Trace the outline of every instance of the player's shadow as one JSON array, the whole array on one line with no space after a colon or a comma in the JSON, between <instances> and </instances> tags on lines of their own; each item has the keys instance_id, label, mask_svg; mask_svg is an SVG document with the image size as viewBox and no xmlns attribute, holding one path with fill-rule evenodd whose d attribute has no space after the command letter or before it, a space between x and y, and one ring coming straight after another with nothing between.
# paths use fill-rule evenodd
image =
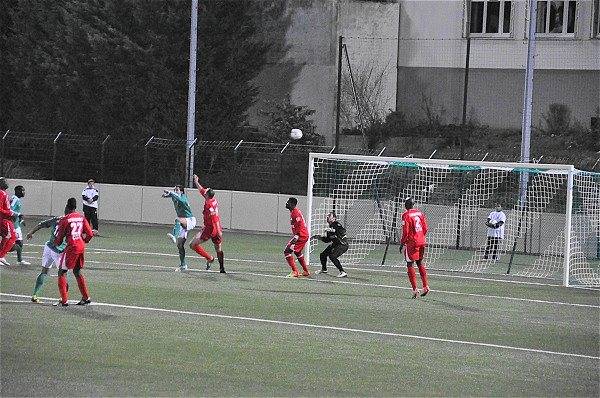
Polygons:
<instances>
[{"instance_id":1,"label":"player's shadow","mask_svg":"<svg viewBox=\"0 0 600 398\"><path fill-rule=\"evenodd\" d=\"M164 272L170 273L174 272L174 268L172 269L149 268L133 268L119 267L115 268L105 267L90 267L86 266L85 268L86 270L103 271L111 271L109 272L118 271L132 271L136 272L157 273L166 273Z\"/></svg>"},{"instance_id":2,"label":"player's shadow","mask_svg":"<svg viewBox=\"0 0 600 398\"><path fill-rule=\"evenodd\" d=\"M249 280L240 276L233 274L235 273L230 273L222 274L218 272L188 272L190 271L182 273L187 277L211 281L228 280L247 282Z\"/></svg>"},{"instance_id":3,"label":"player's shadow","mask_svg":"<svg viewBox=\"0 0 600 398\"><path fill-rule=\"evenodd\" d=\"M389 296L383 295L377 295L357 294L345 293L323 292L312 292L301 290L283 290L267 289L245 288L240 288L240 290L255 291L265 292L270 293L277 293L292 294L303 295L326 296L336 296L359 297L386 298L389 298Z\"/></svg>"},{"instance_id":4,"label":"player's shadow","mask_svg":"<svg viewBox=\"0 0 600 398\"><path fill-rule=\"evenodd\" d=\"M32 270L37 268L38 270L39 266L29 265L11 265L9 266L2 266L2 269L13 271L17 273L27 273Z\"/></svg>"},{"instance_id":5,"label":"player's shadow","mask_svg":"<svg viewBox=\"0 0 600 398\"><path fill-rule=\"evenodd\" d=\"M432 298L423 298L422 300L425 302L431 303L435 306L441 307L447 309L464 312L475 313L482 311L477 308L448 302L446 301L439 300Z\"/></svg>"},{"instance_id":6,"label":"player's shadow","mask_svg":"<svg viewBox=\"0 0 600 398\"><path fill-rule=\"evenodd\" d=\"M99 310L93 308L93 304L90 306L77 306L73 304L66 308L59 307L58 310L62 310L70 316L78 317L79 318L96 320L103 321L107 321L117 317L116 315L99 312Z\"/></svg>"},{"instance_id":7,"label":"player's shadow","mask_svg":"<svg viewBox=\"0 0 600 398\"><path fill-rule=\"evenodd\" d=\"M5 301L4 299L0 299L0 305L4 306L11 305L25 305L34 304L29 301Z\"/></svg>"}]
</instances>

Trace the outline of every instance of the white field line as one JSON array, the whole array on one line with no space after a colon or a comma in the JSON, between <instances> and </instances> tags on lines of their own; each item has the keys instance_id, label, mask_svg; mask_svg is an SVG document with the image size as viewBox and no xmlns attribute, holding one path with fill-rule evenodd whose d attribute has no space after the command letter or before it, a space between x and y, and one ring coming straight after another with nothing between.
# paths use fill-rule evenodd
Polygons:
<instances>
[{"instance_id":1,"label":"white field line","mask_svg":"<svg viewBox=\"0 0 600 398\"><path fill-rule=\"evenodd\" d=\"M431 292L442 293L446 294L489 299L498 299L531 303L555 305L579 307L600 309L600 305L573 303L533 299L480 294L459 292L443 290L436 290L432 289ZM402 286L348 281L346 280L337 280L329 279L325 280L309 278L299 278L302 280L318 283L348 285L364 287L382 288L404 290L412 290L411 288ZM86 260L86 263L95 264L101 264L122 266L144 268L152 268L168 270L173 270L177 267L132 263L109 262L92 260ZM288 279L283 275L274 275L255 272L237 271L228 271L228 274L237 275L246 275L282 279ZM209 271L197 269L189 269L185 272L217 273L219 271ZM23 256L26 258L38 259L34 257Z\"/></svg>"},{"instance_id":2,"label":"white field line","mask_svg":"<svg viewBox=\"0 0 600 398\"><path fill-rule=\"evenodd\" d=\"M389 332L385 332L323 325L284 321L250 317L226 315L219 314L157 308L108 303L94 302L92 306L101 306L136 310L197 316L231 320L251 321L251 322L291 326L347 332L381 336L398 337L437 342L492 348L497 348L506 350L526 352L580 358L596 360L600 360L600 357L580 354L519 347L487 343L422 336ZM28 299L29 296L13 294L0 293L1 296L24 298ZM39 297L44 300L51 300L51 298Z\"/></svg>"},{"instance_id":3,"label":"white field line","mask_svg":"<svg viewBox=\"0 0 600 398\"><path fill-rule=\"evenodd\" d=\"M428 272L428 275L438 276L437 277L483 281L512 284L531 285L554 287L562 287L562 284L545 283L529 281L521 281L502 279L498 279L487 277L482 277L458 275L442 274L432 272ZM158 252L151 252L131 251L112 249L96 248L90 247L86 248L87 252L96 252L110 254L132 254L152 256L171 257L178 257L178 254L173 254ZM402 270L404 266L388 266L396 268L395 270L349 267L344 268L361 272L369 272L380 273L397 274L398 270ZM283 264L283 261L258 260L240 259L226 257L226 260L231 261L245 263L279 264ZM570 287L585 290L600 291L596 288L581 287ZM45 245L37 244L30 244L27 246L33 246L42 247Z\"/></svg>"}]
</instances>

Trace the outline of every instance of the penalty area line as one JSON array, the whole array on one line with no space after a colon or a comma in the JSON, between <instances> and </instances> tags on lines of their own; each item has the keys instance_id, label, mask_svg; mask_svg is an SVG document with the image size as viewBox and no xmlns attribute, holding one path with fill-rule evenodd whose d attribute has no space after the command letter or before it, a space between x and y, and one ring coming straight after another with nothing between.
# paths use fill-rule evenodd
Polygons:
<instances>
[{"instance_id":1,"label":"penalty area line","mask_svg":"<svg viewBox=\"0 0 600 398\"><path fill-rule=\"evenodd\" d=\"M405 338L417 340L456 344L478 347L493 348L514 351L587 359L600 360L600 357L573 353L528 348L488 343L440 338L390 332L377 331L362 329L295 322L242 316L238 316L179 310L141 306L97 302L93 302L91 306L99 306L126 309L143 311L195 316L202 317L220 319L245 321L259 323L289 326L344 332L349 332L361 334L380 336ZM14 294L0 293L1 296L21 298L29 298L29 296Z\"/></svg>"}]
</instances>

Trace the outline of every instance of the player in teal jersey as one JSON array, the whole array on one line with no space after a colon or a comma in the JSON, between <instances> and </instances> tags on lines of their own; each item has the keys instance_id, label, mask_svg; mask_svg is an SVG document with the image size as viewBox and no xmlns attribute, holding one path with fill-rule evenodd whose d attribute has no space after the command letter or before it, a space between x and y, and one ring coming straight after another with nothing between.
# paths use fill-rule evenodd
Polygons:
<instances>
[{"instance_id":1,"label":"player in teal jersey","mask_svg":"<svg viewBox=\"0 0 600 398\"><path fill-rule=\"evenodd\" d=\"M196 219L193 215L186 195L184 187L180 185L176 185L172 191L164 190L163 197L168 197L172 199L177 217L172 234L167 234L177 246L179 252L180 266L175 271L183 271L187 270L187 265L185 261L185 244L188 231L192 230L196 225Z\"/></svg>"},{"instance_id":2,"label":"player in teal jersey","mask_svg":"<svg viewBox=\"0 0 600 398\"><path fill-rule=\"evenodd\" d=\"M25 190L23 186L17 185L14 189L15 194L11 197L10 204L11 209L15 214L14 219L13 219L16 237L16 241L11 251L16 251L18 264L21 265L31 265L31 263L24 261L22 257L23 243L22 226L26 225L25 224L23 219L22 210L22 204L21 200L25 195Z\"/></svg>"},{"instance_id":3,"label":"player in teal jersey","mask_svg":"<svg viewBox=\"0 0 600 398\"><path fill-rule=\"evenodd\" d=\"M31 231L27 235L27 240L30 240L37 231L43 228L50 228L51 232L50 236L44 247L40 274L37 277L31 301L35 303L41 303L37 296L40 292L47 277L48 272L54 263L58 267L60 257L66 246L66 240L62 242L59 246L55 246L54 241L56 237L58 223L62 217L55 217L41 222Z\"/></svg>"}]
</instances>

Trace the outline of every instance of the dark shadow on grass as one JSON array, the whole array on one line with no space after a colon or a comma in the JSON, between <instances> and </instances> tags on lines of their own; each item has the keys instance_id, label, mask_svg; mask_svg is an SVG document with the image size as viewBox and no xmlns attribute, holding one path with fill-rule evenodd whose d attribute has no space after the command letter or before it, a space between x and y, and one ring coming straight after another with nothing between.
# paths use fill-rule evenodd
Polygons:
<instances>
[{"instance_id":1,"label":"dark shadow on grass","mask_svg":"<svg viewBox=\"0 0 600 398\"><path fill-rule=\"evenodd\" d=\"M39 269L39 265L33 265L33 264L28 266L22 265L14 265L6 266L2 265L2 269L8 271L14 271L18 273L24 273L30 271L34 269Z\"/></svg>"},{"instance_id":2,"label":"dark shadow on grass","mask_svg":"<svg viewBox=\"0 0 600 398\"><path fill-rule=\"evenodd\" d=\"M448 302L431 298L432 297L427 297L420 299L426 302L429 302L436 306L448 309L464 312L475 313L480 312L480 309L476 308Z\"/></svg>"},{"instance_id":3,"label":"dark shadow on grass","mask_svg":"<svg viewBox=\"0 0 600 398\"><path fill-rule=\"evenodd\" d=\"M137 267L133 268L119 267L121 268L97 267L90 267L86 266L83 270L106 271L130 271L139 272L162 273L167 273L174 272L175 267L172 269L168 269L146 268L139 268Z\"/></svg>"},{"instance_id":4,"label":"dark shadow on grass","mask_svg":"<svg viewBox=\"0 0 600 398\"><path fill-rule=\"evenodd\" d=\"M244 288L240 288L240 290L255 291L259 291L271 293L280 293L291 294L306 295L329 296L337 296L358 297L381 298L388 298L391 296L381 295L373 295L357 294L345 293L323 292L312 292L301 290L296 291L294 290L280 290L266 289Z\"/></svg>"},{"instance_id":5,"label":"dark shadow on grass","mask_svg":"<svg viewBox=\"0 0 600 398\"><path fill-rule=\"evenodd\" d=\"M86 306L78 306L74 304L71 304L67 307L53 307L57 309L65 312L65 314L85 319L91 319L95 320L106 321L116 317L116 315L109 314L103 313L98 310L93 308L93 304Z\"/></svg>"},{"instance_id":6,"label":"dark shadow on grass","mask_svg":"<svg viewBox=\"0 0 600 398\"><path fill-rule=\"evenodd\" d=\"M25 305L31 304L35 304L28 301L5 301L5 299L0 299L0 304L4 306L7 305L20 305L27 304ZM8 300L7 298L6 300Z\"/></svg>"}]
</instances>

